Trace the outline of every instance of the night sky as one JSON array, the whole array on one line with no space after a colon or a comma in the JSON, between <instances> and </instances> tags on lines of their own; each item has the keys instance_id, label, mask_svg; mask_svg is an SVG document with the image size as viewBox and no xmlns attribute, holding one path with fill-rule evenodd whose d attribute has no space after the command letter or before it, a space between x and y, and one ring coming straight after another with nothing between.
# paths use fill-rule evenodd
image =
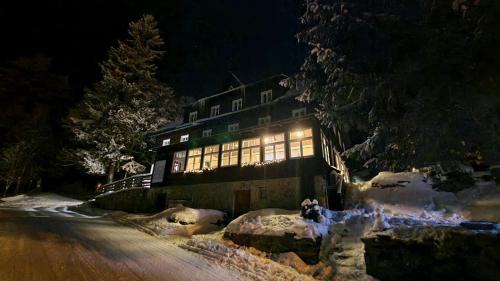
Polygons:
<instances>
[{"instance_id":1,"label":"night sky","mask_svg":"<svg viewBox=\"0 0 500 281\"><path fill-rule=\"evenodd\" d=\"M298 0L225 0L215 1L211 0L177 1L164 0L92 1L29 1L19 0L0 9L0 27L3 51L0 56L0 65L21 56L30 56L39 53L52 57L56 71L69 76L70 81L76 93L81 93L82 89L99 79L97 63L105 59L108 48L116 43L117 39L125 38L129 21L138 19L142 14L151 13L159 22L159 27L166 43L165 56L160 66L160 79L174 87L178 95L201 97L227 88L231 82L229 69L247 83L277 73L293 74L297 72L304 58L306 46L299 45L294 37L300 27L299 18L303 11L302 1Z\"/></svg>"}]
</instances>

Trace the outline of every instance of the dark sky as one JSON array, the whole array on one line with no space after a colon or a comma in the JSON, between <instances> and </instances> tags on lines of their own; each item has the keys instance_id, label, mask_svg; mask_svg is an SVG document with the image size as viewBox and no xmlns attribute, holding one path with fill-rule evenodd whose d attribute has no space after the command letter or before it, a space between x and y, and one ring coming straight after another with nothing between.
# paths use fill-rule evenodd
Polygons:
<instances>
[{"instance_id":1,"label":"dark sky","mask_svg":"<svg viewBox=\"0 0 500 281\"><path fill-rule=\"evenodd\" d=\"M156 17L166 44L165 49L166 53L160 67L160 79L174 87L179 94L200 97L226 88L230 82L229 70L234 71L245 83L279 73L292 74L298 71L305 53L305 46L298 44L293 36L300 28L299 19L303 8L301 0L203 0L184 1L177 0L77 1L73 0L47 1L32 1L18 0L11 4L0 7L0 29L2 40L1 64L20 56L28 56L40 53L53 57L55 66L58 72L68 75L72 84L77 92L99 78L97 63L105 58L108 48L125 37L129 21L138 19L143 13L150 13Z\"/></svg>"}]
</instances>

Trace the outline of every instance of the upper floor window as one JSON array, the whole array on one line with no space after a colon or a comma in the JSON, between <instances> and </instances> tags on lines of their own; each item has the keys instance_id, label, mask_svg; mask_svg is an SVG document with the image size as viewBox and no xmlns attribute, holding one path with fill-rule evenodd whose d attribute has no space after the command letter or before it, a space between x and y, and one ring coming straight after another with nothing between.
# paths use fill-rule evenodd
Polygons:
<instances>
[{"instance_id":1,"label":"upper floor window","mask_svg":"<svg viewBox=\"0 0 500 281\"><path fill-rule=\"evenodd\" d=\"M218 167L219 151L219 145L214 145L210 146L206 146L204 149L203 161L202 168L205 169L214 169Z\"/></svg>"},{"instance_id":2,"label":"upper floor window","mask_svg":"<svg viewBox=\"0 0 500 281\"><path fill-rule=\"evenodd\" d=\"M186 171L191 171L200 170L201 168L201 160L202 148L193 148L195 149L190 149L188 152L188 158L187 162Z\"/></svg>"},{"instance_id":3,"label":"upper floor window","mask_svg":"<svg viewBox=\"0 0 500 281\"><path fill-rule=\"evenodd\" d=\"M264 138L264 160L267 161L277 160L281 160L285 159L285 150L284 137L284 133L268 136Z\"/></svg>"},{"instance_id":4,"label":"upper floor window","mask_svg":"<svg viewBox=\"0 0 500 281\"><path fill-rule=\"evenodd\" d=\"M267 115L269 116L261 117L259 117L258 120L258 125L261 125L266 124L271 122L271 116Z\"/></svg>"},{"instance_id":5,"label":"upper floor window","mask_svg":"<svg viewBox=\"0 0 500 281\"><path fill-rule=\"evenodd\" d=\"M208 130L203 130L202 133L202 137L208 137L212 135L212 129L206 129Z\"/></svg>"},{"instance_id":6,"label":"upper floor window","mask_svg":"<svg viewBox=\"0 0 500 281\"><path fill-rule=\"evenodd\" d=\"M242 107L242 100L241 98L239 99L233 100L232 103L232 111L237 111L241 109Z\"/></svg>"},{"instance_id":7,"label":"upper floor window","mask_svg":"<svg viewBox=\"0 0 500 281\"><path fill-rule=\"evenodd\" d=\"M210 111L210 115L211 117L216 116L220 114L220 105L214 105L216 106L212 106Z\"/></svg>"},{"instance_id":8,"label":"upper floor window","mask_svg":"<svg viewBox=\"0 0 500 281\"><path fill-rule=\"evenodd\" d=\"M180 142L187 142L189 139L189 134L185 134L187 135L182 135L180 138Z\"/></svg>"},{"instance_id":9,"label":"upper floor window","mask_svg":"<svg viewBox=\"0 0 500 281\"><path fill-rule=\"evenodd\" d=\"M292 110L292 117L296 118L301 117L306 115L306 108L304 107L305 108L301 108Z\"/></svg>"},{"instance_id":10,"label":"upper floor window","mask_svg":"<svg viewBox=\"0 0 500 281\"><path fill-rule=\"evenodd\" d=\"M197 113L199 112L195 111L194 112L190 112L189 115L189 122L195 122L197 119Z\"/></svg>"},{"instance_id":11,"label":"upper floor window","mask_svg":"<svg viewBox=\"0 0 500 281\"><path fill-rule=\"evenodd\" d=\"M261 104L263 104L268 103L272 101L272 90L269 90L261 92Z\"/></svg>"},{"instance_id":12,"label":"upper floor window","mask_svg":"<svg viewBox=\"0 0 500 281\"><path fill-rule=\"evenodd\" d=\"M238 165L238 153L239 145L238 140L234 142L225 143L222 145L221 166L221 167L228 166Z\"/></svg>"},{"instance_id":13,"label":"upper floor window","mask_svg":"<svg viewBox=\"0 0 500 281\"><path fill-rule=\"evenodd\" d=\"M248 139L242 140L242 159L241 161L242 165L249 164L254 164L260 162L260 155L261 151L260 144L260 138L251 138L253 139Z\"/></svg>"},{"instance_id":14,"label":"upper floor window","mask_svg":"<svg viewBox=\"0 0 500 281\"><path fill-rule=\"evenodd\" d=\"M228 132L233 132L239 130L239 123L235 123L233 124L229 124L228 127Z\"/></svg>"},{"instance_id":15,"label":"upper floor window","mask_svg":"<svg viewBox=\"0 0 500 281\"><path fill-rule=\"evenodd\" d=\"M166 139L163 139L162 144L162 146L166 146L170 145L170 138Z\"/></svg>"},{"instance_id":16,"label":"upper floor window","mask_svg":"<svg viewBox=\"0 0 500 281\"><path fill-rule=\"evenodd\" d=\"M312 133L312 129L308 127L308 129L292 131L290 133L290 158L296 158L310 156L314 155L313 146Z\"/></svg>"},{"instance_id":17,"label":"upper floor window","mask_svg":"<svg viewBox=\"0 0 500 281\"><path fill-rule=\"evenodd\" d=\"M185 161L186 151L179 151L174 153L171 171L173 172L171 173L176 173L184 171L185 165Z\"/></svg>"}]
</instances>

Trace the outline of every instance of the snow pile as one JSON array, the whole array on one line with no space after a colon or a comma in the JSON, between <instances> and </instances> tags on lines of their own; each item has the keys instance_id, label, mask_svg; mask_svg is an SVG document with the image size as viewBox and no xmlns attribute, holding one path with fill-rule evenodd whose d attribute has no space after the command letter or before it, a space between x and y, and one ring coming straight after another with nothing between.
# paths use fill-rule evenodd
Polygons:
<instances>
[{"instance_id":1,"label":"snow pile","mask_svg":"<svg viewBox=\"0 0 500 281\"><path fill-rule=\"evenodd\" d=\"M217 210L203 209L194 209L186 207L181 204L173 208L170 208L152 216L144 217L134 217L128 218L133 222L152 230L157 234L162 235L175 235L190 236L196 234L200 234L215 231L220 229L226 213Z\"/></svg>"},{"instance_id":2,"label":"snow pile","mask_svg":"<svg viewBox=\"0 0 500 281\"><path fill-rule=\"evenodd\" d=\"M255 280L293 280L297 281L302 280L314 280L313 278L299 273L290 267L282 265L269 259L256 256L242 249L233 248L212 240L207 240L191 239L184 245L180 245L181 248L203 255L206 258L221 265L226 268L230 268L238 271L250 279Z\"/></svg>"},{"instance_id":3,"label":"snow pile","mask_svg":"<svg viewBox=\"0 0 500 281\"><path fill-rule=\"evenodd\" d=\"M281 209L271 208L269 209L263 209L249 212L232 221L226 228L226 232L237 234L250 234L276 236L285 236L285 234L291 234L297 239L308 238L313 240L317 237L323 236L327 234L330 227L330 221L327 220L317 223L312 220L302 218L299 212Z\"/></svg>"},{"instance_id":4,"label":"snow pile","mask_svg":"<svg viewBox=\"0 0 500 281\"><path fill-rule=\"evenodd\" d=\"M78 205L83 203L82 201L65 197L58 195L50 193L40 193L42 194L30 195L23 194L19 195L10 197L5 197L0 200L0 207L29 209L31 210L37 208L52 208Z\"/></svg>"}]
</instances>

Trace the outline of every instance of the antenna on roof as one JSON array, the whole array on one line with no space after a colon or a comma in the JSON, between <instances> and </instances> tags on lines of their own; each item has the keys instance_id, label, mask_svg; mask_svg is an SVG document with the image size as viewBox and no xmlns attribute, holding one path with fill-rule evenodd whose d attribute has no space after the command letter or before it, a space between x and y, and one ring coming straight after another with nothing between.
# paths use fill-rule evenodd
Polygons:
<instances>
[{"instance_id":1,"label":"antenna on roof","mask_svg":"<svg viewBox=\"0 0 500 281\"><path fill-rule=\"evenodd\" d=\"M244 86L244 83L231 71L229 71L229 72L238 83L242 86Z\"/></svg>"}]
</instances>

